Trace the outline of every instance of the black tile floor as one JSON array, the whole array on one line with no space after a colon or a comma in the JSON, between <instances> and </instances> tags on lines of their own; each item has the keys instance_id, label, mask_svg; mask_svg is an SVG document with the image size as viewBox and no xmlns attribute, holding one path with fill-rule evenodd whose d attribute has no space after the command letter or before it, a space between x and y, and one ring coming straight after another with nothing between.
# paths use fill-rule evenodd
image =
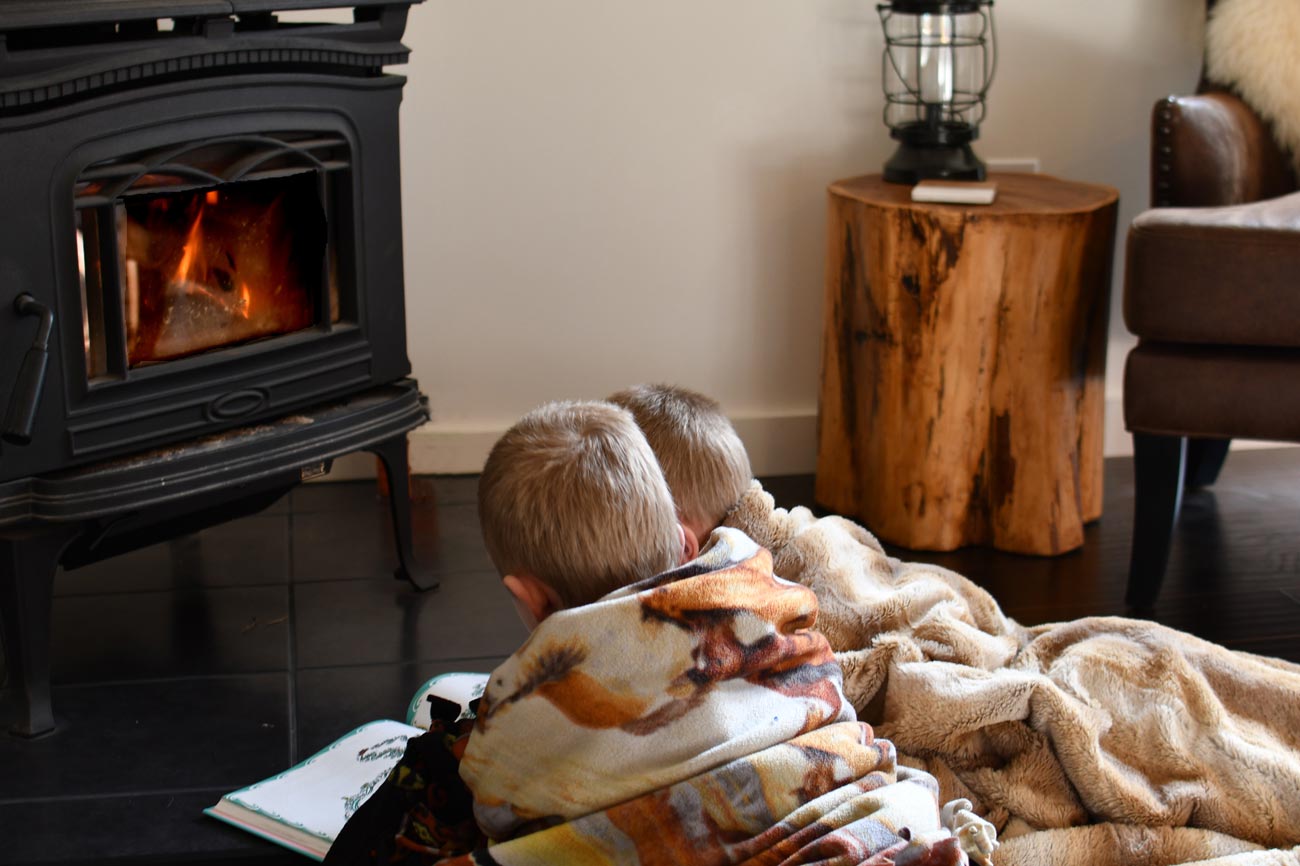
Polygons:
<instances>
[{"instance_id":1,"label":"black tile floor","mask_svg":"<svg viewBox=\"0 0 1300 866\"><path fill-rule=\"evenodd\" d=\"M475 477L417 478L415 512L417 554L442 580L441 590L421 595L390 576L397 561L390 541L387 508L372 482L305 485L258 514L58 576L54 609L55 734L29 742L0 734L0 864L237 863L252 866L309 862L200 814L222 794L282 770L367 720L402 716L411 693L428 677L448 670L490 670L526 635L481 546L475 509ZM1213 490L1188 494L1156 620L1238 648L1300 661L1300 449L1234 452ZM1104 518L1088 528L1085 548L1058 558L1022 557L975 548L942 555L893 551L904 558L940 562L989 588L1011 616L1030 624L1094 614L1122 614L1132 507L1131 460L1107 460ZM765 479L782 506L812 503L810 475ZM0 693L0 721L8 717L7 695Z\"/></svg>"}]
</instances>

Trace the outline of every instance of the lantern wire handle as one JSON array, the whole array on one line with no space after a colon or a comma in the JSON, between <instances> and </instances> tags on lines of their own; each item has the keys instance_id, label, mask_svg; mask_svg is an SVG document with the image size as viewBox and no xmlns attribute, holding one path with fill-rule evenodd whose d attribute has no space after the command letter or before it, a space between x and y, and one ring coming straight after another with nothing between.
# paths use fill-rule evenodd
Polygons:
<instances>
[{"instance_id":1,"label":"lantern wire handle","mask_svg":"<svg viewBox=\"0 0 1300 866\"><path fill-rule=\"evenodd\" d=\"M981 93L981 98L987 92L993 81L996 71L998 53L995 21L991 12L992 2L989 2L990 12L985 18L985 24L990 38L984 49L988 71ZM990 65L987 58L991 52L992 60Z\"/></svg>"},{"instance_id":2,"label":"lantern wire handle","mask_svg":"<svg viewBox=\"0 0 1300 866\"><path fill-rule=\"evenodd\" d=\"M887 45L884 55L893 70L898 81L902 84L908 95L915 97L919 102L921 99L921 93L919 89L913 89L909 84L906 77L899 67L893 52L889 50ZM886 7L882 6L880 12L882 18L883 30L888 43L888 22L894 17L892 11L886 12ZM887 91L887 96L893 95Z\"/></svg>"},{"instance_id":3,"label":"lantern wire handle","mask_svg":"<svg viewBox=\"0 0 1300 866\"><path fill-rule=\"evenodd\" d=\"M886 42L886 48L882 65L882 78L886 78L884 62L888 62L889 66L893 69L896 79L903 87L906 94L914 99L919 103L923 101L919 85L915 90L910 84L900 68L893 52L888 48L889 34L889 22L893 19L894 14L887 4L881 4L878 9L882 22L882 29ZM882 111L882 118L889 127L889 110L890 106L899 102L899 94L886 88L886 103ZM919 43L919 33L917 37Z\"/></svg>"}]
</instances>

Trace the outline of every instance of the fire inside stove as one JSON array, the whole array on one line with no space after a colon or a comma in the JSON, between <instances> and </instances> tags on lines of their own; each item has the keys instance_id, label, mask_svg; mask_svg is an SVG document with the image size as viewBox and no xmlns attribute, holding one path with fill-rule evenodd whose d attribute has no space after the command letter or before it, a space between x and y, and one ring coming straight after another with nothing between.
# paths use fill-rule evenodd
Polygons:
<instances>
[{"instance_id":1,"label":"fire inside stove","mask_svg":"<svg viewBox=\"0 0 1300 866\"><path fill-rule=\"evenodd\" d=\"M329 321L338 321L337 292L328 253L328 230L316 174L306 172L284 177L228 183L206 189L128 196L107 207L86 209L78 212L78 259L82 285L84 333L88 376L92 379L112 372L113 343L130 369L303 330L323 322L321 307L328 304ZM104 315L104 307L117 304L119 295L121 315Z\"/></svg>"}]
</instances>

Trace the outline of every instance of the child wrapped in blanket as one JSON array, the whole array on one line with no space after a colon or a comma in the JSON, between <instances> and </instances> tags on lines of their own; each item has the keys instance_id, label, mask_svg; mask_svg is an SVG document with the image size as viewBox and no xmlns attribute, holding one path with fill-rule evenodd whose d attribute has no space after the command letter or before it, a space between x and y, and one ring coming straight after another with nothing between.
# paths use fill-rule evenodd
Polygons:
<instances>
[{"instance_id":1,"label":"child wrapped in blanket","mask_svg":"<svg viewBox=\"0 0 1300 866\"><path fill-rule=\"evenodd\" d=\"M607 403L560 403L534 410L506 433L492 450L480 481L479 509L486 546L531 635L524 645L492 674L467 740L443 729L412 741L402 762L344 829L325 862L431 862L515 864L562 863L770 863L959 864L968 862L957 837L941 826L936 782L925 773L897 767L890 743L876 739L842 695L840 670L824 637L812 628L818 607L812 591L773 577L769 554L738 531L718 528L699 551L699 537L679 524L667 484L650 447L629 412ZM458 753L461 791L446 776ZM466 810L471 810L482 838L467 832Z\"/></svg>"},{"instance_id":2,"label":"child wrapped in blanket","mask_svg":"<svg viewBox=\"0 0 1300 866\"><path fill-rule=\"evenodd\" d=\"M1016 653L1025 630L1002 613L997 603L985 590L955 572L937 566L904 562L888 556L876 538L860 525L839 516L816 518L808 508L776 509L773 499L752 476L745 447L716 401L698 392L672 385L640 385L612 394L608 400L631 411L660 462L682 523L702 541L719 524L739 529L773 554L776 574L811 587L821 605L817 627L828 638L845 668L847 693L854 704L864 709L878 690L884 670L863 670L863 651L884 635L906 630L925 643L926 656L991 669L1004 665Z\"/></svg>"},{"instance_id":3,"label":"child wrapped in blanket","mask_svg":"<svg viewBox=\"0 0 1300 866\"><path fill-rule=\"evenodd\" d=\"M844 693L879 735L893 741L904 764L925 768L940 781L941 799L966 798L1003 832L998 864L1170 864L1226 856L1251 857L1238 864L1300 862L1300 847L1278 860L1259 846L1289 849L1300 840L1300 665L1237 652L1148 621L1099 616L1026 628L1004 615L989 593L964 577L937 566L891 558L869 531L837 515L817 518L806 508L781 509L750 475L743 445L714 400L674 386L641 385L609 398L633 412L661 463L683 522L703 538L716 524L739 529L772 552L775 574L814 589L821 606L817 626L828 638L844 671Z\"/></svg>"}]
</instances>

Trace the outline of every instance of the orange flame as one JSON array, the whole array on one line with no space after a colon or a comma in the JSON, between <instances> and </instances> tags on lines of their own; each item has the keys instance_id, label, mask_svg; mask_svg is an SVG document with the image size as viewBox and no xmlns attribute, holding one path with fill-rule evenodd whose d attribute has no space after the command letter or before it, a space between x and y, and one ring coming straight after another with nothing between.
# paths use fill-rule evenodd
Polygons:
<instances>
[{"instance_id":1,"label":"orange flame","mask_svg":"<svg viewBox=\"0 0 1300 866\"><path fill-rule=\"evenodd\" d=\"M317 185L289 178L276 190L265 185L207 189L130 203L127 210L128 230L122 258L139 276L136 300L127 299L127 320L139 323L129 332L128 361L132 367L310 327L319 315L312 292L319 263L313 256L314 243L324 238L314 219L299 230L286 212L286 196L291 196L295 212L311 216ZM296 244L300 232L313 244Z\"/></svg>"},{"instance_id":2,"label":"orange flame","mask_svg":"<svg viewBox=\"0 0 1300 866\"><path fill-rule=\"evenodd\" d=\"M204 208L200 208L188 233L180 262L174 276L173 281L180 284L190 278L190 272L194 264L201 241L200 229Z\"/></svg>"},{"instance_id":3,"label":"orange flame","mask_svg":"<svg viewBox=\"0 0 1300 866\"><path fill-rule=\"evenodd\" d=\"M204 296L215 302L229 313L238 315L249 320L251 313L252 291L246 282L241 282L238 300L233 302L228 296L211 289L205 282L207 262L204 252L204 236L202 230L204 207L201 206L188 232L182 251L182 255L172 280L173 290ZM205 197L206 203L214 203L218 200L216 191L209 191Z\"/></svg>"}]
</instances>

